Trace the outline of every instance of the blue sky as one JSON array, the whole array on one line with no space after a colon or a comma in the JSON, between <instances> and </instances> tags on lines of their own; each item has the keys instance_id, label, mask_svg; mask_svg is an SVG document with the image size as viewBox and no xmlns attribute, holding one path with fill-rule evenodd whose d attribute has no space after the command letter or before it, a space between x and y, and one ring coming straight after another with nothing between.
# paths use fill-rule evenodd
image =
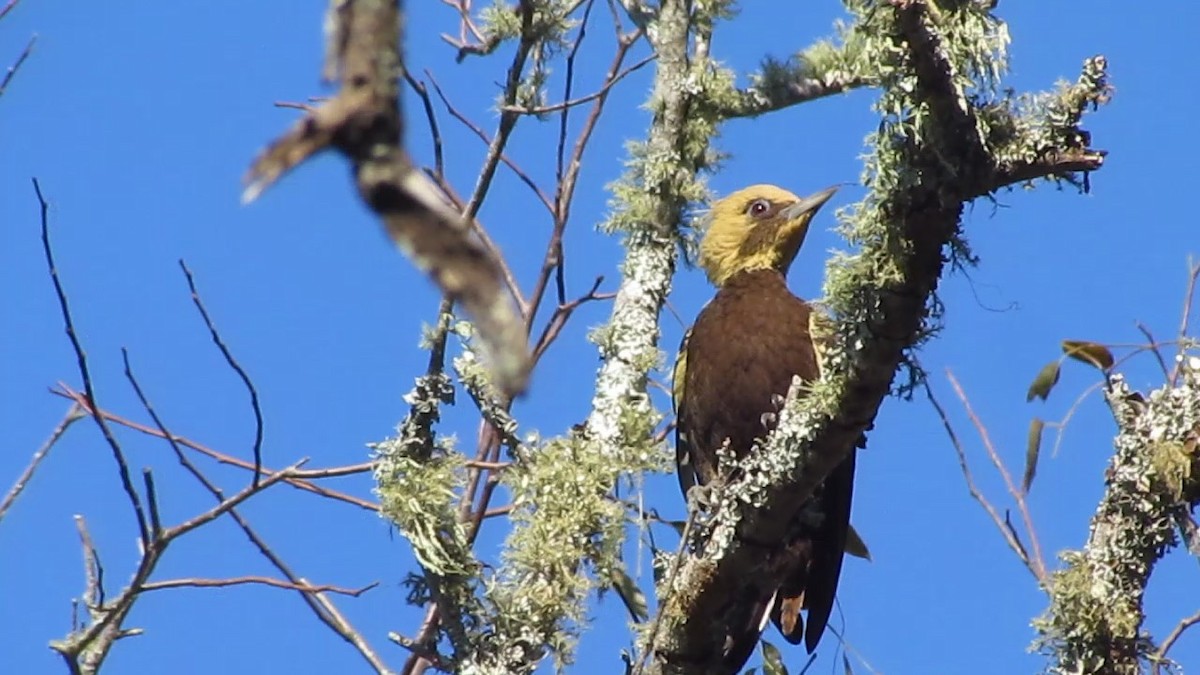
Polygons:
<instances>
[{"instance_id":1,"label":"blue sky","mask_svg":"<svg viewBox=\"0 0 1200 675\"><path fill-rule=\"evenodd\" d=\"M240 177L256 152L296 117L271 103L318 95L323 3L98 3L26 0L0 24L0 62L8 65L35 31L37 48L0 101L4 159L0 164L0 277L0 405L4 421L0 484L6 489L68 407L46 388L79 380L40 252L34 176L49 198L58 262L106 409L148 421L122 376L120 347L126 347L147 391L173 431L234 455L247 456L255 431L245 391L212 345L189 299L176 260L186 259L222 334L258 386L266 421L265 461L276 468L309 456L311 468L362 462L366 443L386 437L407 410L401 399L428 358L414 346L438 303L430 285L391 247L357 199L343 161L329 155L307 164L250 206L239 205ZM1005 506L1002 489L945 380L953 368L1003 455L1019 471L1030 416L1057 419L1098 375L1071 363L1048 403L1026 404L1026 386L1064 338L1138 343L1137 320L1167 339L1178 327L1188 254L1200 254L1190 206L1195 187L1185 158L1198 96L1186 74L1200 11L1192 4L1095 2L1000 3L1013 37L1010 87L1033 91L1076 76L1084 57L1108 55L1117 96L1086 124L1110 158L1085 197L1051 187L1009 192L969 209L965 229L982 264L942 282L947 327L920 355L971 454L981 486ZM875 558L846 564L835 621L856 653L883 673L1005 673L1037 671L1043 660L1026 652L1045 599L969 496L940 423L927 401L887 400L860 461L854 517ZM127 580L136 557L135 530L108 452L93 424L83 420L60 442L0 529L1 671L17 673L63 672L46 642L64 636L84 580L72 515L85 515L114 591ZM108 673L200 672L367 672L359 656L316 621L293 593L258 587L162 591L142 599L129 623L147 632L117 645ZM300 574L317 583L381 587L339 605L396 668L406 657L384 634L414 632L421 610L404 606L401 581L412 565L408 545L373 514L281 487L248 503L245 514ZM717 194L767 181L801 192L859 178L863 136L877 124L866 90L725 127L718 146L733 156L710 182ZM619 243L594 231L624 159L623 142L644 137L650 67L619 84L586 159L565 245L569 293L582 294L598 274L615 288ZM1077 413L1057 457L1043 460L1031 500L1046 555L1083 543L1111 449L1112 423L1100 399L1092 396ZM606 319L607 302L583 307L543 363L516 414L524 427L552 435L585 418L597 359L585 333ZM414 73L430 68L456 105L489 131L497 120L491 109L510 51L458 64L436 34L456 31L454 13L439 3L410 3L408 55ZM830 32L838 2L752 4L716 38L716 57L745 73L767 53L783 55ZM539 265L549 222L513 175L503 169L481 216L528 289ZM231 523L220 522L172 545L156 578L272 573ZM210 498L177 468L165 444L121 431L132 466L156 471L165 522L176 523L210 506ZM1159 638L1200 605L1195 562L1177 553L1160 564L1149 590L1147 627ZM615 672L629 640L620 603L607 598L591 608L596 627L582 642L574 672ZM556 125L524 120L516 131L510 154L550 191ZM817 295L826 252L839 246L831 211L821 214L791 276L798 294ZM473 184L484 147L439 108L451 180L465 193ZM578 94L594 88L613 48L602 11L583 59ZM670 302L688 322L711 293L701 273L682 269ZM682 512L673 476L652 476L646 481L647 500L671 515ZM466 404L448 412L442 429L473 447L473 411ZM423 116L410 96L410 145L422 161L431 158ZM1154 362L1144 357L1127 368L1134 387L1157 385ZM840 669L836 641L826 636L814 673ZM1200 638L1186 635L1173 652L1182 663L1200 664ZM244 473L201 462L229 490L245 484ZM499 520L484 527L480 550L493 553L505 531ZM663 345L673 350L683 326L667 312ZM340 482L345 491L369 497L371 481L362 476ZM833 200L840 207L862 197L862 188L846 187ZM805 657L791 649L784 656L797 671Z\"/></svg>"}]
</instances>

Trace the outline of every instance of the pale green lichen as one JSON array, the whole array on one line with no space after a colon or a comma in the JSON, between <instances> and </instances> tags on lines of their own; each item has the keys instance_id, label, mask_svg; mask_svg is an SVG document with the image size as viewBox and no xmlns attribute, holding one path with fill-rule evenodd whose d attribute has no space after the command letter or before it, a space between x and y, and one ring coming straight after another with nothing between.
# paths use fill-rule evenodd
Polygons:
<instances>
[{"instance_id":1,"label":"pale green lichen","mask_svg":"<svg viewBox=\"0 0 1200 675\"><path fill-rule=\"evenodd\" d=\"M610 323L591 334L604 361L597 379L591 414L581 429L518 454L518 460L502 476L514 499L513 528L504 545L501 568L486 583L484 600L492 625L463 671L493 673L528 672L548 650L561 667L572 661L575 638L585 620L585 601L589 594L614 577L626 525L625 507L610 496L621 477L663 467L663 452L653 433L662 419L645 391L650 370L660 366L658 316L670 289L680 216L686 203L706 198L703 181L696 175L718 159L707 144L715 132L715 118L701 111L696 102L716 88L731 86L729 77L702 55L686 58L690 26L707 25L732 3L709 0L695 5L689 15L683 4L664 3L646 30L658 53L658 77L648 106L655 116L648 141L631 145L625 175L612 185L612 213L601 229L623 234L626 257Z\"/></svg>"},{"instance_id":2,"label":"pale green lichen","mask_svg":"<svg viewBox=\"0 0 1200 675\"><path fill-rule=\"evenodd\" d=\"M1121 375L1111 376L1106 396L1119 428L1114 444L1117 450L1106 472L1106 491L1093 518L1087 543L1082 550L1065 552L1061 557L1066 566L1052 575L1047 590L1051 600L1046 614L1033 622L1040 635L1034 646L1051 658L1047 671L1055 674L1080 673L1137 674L1154 647L1141 628L1144 617L1142 603L1146 584L1157 560L1177 543L1174 515L1188 506L1187 494L1197 486L1193 473L1196 429L1200 428L1200 370L1185 368L1183 382L1178 386L1165 385L1144 398L1132 394Z\"/></svg>"},{"instance_id":3,"label":"pale green lichen","mask_svg":"<svg viewBox=\"0 0 1200 675\"><path fill-rule=\"evenodd\" d=\"M571 0L534 0L518 5L497 0L494 4L480 11L477 24L484 38L483 53L490 53L504 42L518 39L528 48L529 68L519 74L519 79L510 82L498 99L497 106L500 110L512 105L521 108L535 108L545 106L548 98L546 88L550 73L549 64L553 57L571 44L569 34L580 22L571 16L580 4Z\"/></svg>"},{"instance_id":4,"label":"pale green lichen","mask_svg":"<svg viewBox=\"0 0 1200 675\"><path fill-rule=\"evenodd\" d=\"M905 326L914 318L936 321L941 310L929 275L941 267L914 267L916 239L904 219L926 211L943 219L945 231L938 231L955 264L968 264L973 258L955 218L962 203L992 190L992 155L996 150L974 113L1000 99L997 89L1006 66L1007 30L983 3L919 3L897 7L862 1L846 3L854 15L854 68L862 68L883 89L875 108L883 117L878 131L870 136L862 181L871 189L863 202L840 213L840 231L857 251L834 255L826 267L825 299L837 328L822 363L823 378L807 388L794 382L775 430L758 449L739 461L738 478L716 494L711 504L711 519L703 524L703 558L690 558L686 585L696 588L706 563L720 560L741 533L739 516L769 504L776 485L810 478L804 471L819 459L811 446L818 437L828 441L828 423L850 399L850 386L866 373L878 378L885 353L876 348L883 338L870 331ZM919 317L894 317L895 295L922 294ZM926 323L910 335L887 337L911 350L936 331L937 323ZM909 35L927 34L929 45L910 44ZM923 249L920 260L938 260ZM912 371L909 383L919 381L920 371ZM900 24L917 20L918 26Z\"/></svg>"},{"instance_id":5,"label":"pale green lichen","mask_svg":"<svg viewBox=\"0 0 1200 675\"><path fill-rule=\"evenodd\" d=\"M875 76L862 56L864 41L855 24L848 25L840 22L835 24L836 38L819 41L811 46L784 59L767 56L757 72L749 74L750 86L741 91L733 90L712 100L712 104L727 118L757 116L821 97L839 93L872 83Z\"/></svg>"}]
</instances>

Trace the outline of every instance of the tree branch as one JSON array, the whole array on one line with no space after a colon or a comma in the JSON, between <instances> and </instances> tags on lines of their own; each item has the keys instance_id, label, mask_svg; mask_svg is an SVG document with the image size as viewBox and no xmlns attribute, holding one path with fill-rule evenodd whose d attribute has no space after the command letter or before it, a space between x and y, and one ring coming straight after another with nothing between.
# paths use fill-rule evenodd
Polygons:
<instances>
[{"instance_id":1,"label":"tree branch","mask_svg":"<svg viewBox=\"0 0 1200 675\"><path fill-rule=\"evenodd\" d=\"M1034 623L1040 634L1038 646L1052 657L1052 673L1102 673L1114 675L1136 675L1142 672L1141 665L1153 652L1153 646L1143 630L1143 595L1155 563L1178 543L1175 533L1175 518L1200 499L1200 477L1195 470L1200 461L1200 357L1182 357L1181 380L1175 387L1169 383L1145 397L1129 388L1121 374L1110 376L1105 396L1119 429L1114 442L1116 452L1106 471L1106 490L1092 519L1085 548L1060 555L1067 566L1053 575L1049 587L1050 605L1045 615Z\"/></svg>"},{"instance_id":2,"label":"tree branch","mask_svg":"<svg viewBox=\"0 0 1200 675\"><path fill-rule=\"evenodd\" d=\"M255 159L246 177L245 201L251 201L284 174L313 155L331 147L338 150L352 162L359 192L365 203L379 215L389 236L450 296L459 301L478 324L496 386L512 397L524 390L530 364L526 338L520 320L502 282L502 261L475 242L469 224L449 207L443 194L415 167L402 145L404 121L399 105L398 79L404 69L401 53L401 13L399 0L347 0L334 4L329 13L325 77L339 77L341 87L337 94L310 112ZM498 152L501 137L508 135L502 130L493 141L492 150ZM495 162L479 180L490 181ZM468 217L474 216L474 209L467 208Z\"/></svg>"},{"instance_id":3,"label":"tree branch","mask_svg":"<svg viewBox=\"0 0 1200 675\"><path fill-rule=\"evenodd\" d=\"M624 532L624 509L607 497L622 475L661 466L661 451L652 441L659 417L645 391L649 370L658 363L658 318L670 288L677 247L677 231L685 204L705 197L704 186L695 176L711 162L707 141L714 134L714 119L696 109L712 82L713 64L704 48L688 53L689 38L697 26L711 25L712 18L683 0L665 0L646 31L658 58L652 102L654 117L647 141L635 148L628 173L614 187L616 211L604 229L626 234L622 284L618 289L609 323L593 334L603 359L588 421L568 437L549 440L534 451L525 453L501 477L514 494L513 529L505 544L504 565L486 596L493 631L461 667L465 673L529 673L548 651L566 652L570 636L569 621L581 622L588 593L612 577ZM592 568L599 580L582 573L581 566ZM578 532L596 533L580 539Z\"/></svg>"},{"instance_id":4,"label":"tree branch","mask_svg":"<svg viewBox=\"0 0 1200 675\"><path fill-rule=\"evenodd\" d=\"M776 430L740 464L736 477L713 497L710 519L673 587L663 590L664 627L653 649L650 673L721 673L724 620L732 598L760 597L778 585L781 568L771 547L782 548L792 520L805 499L854 448L871 425L906 351L922 341L931 301L945 262L943 249L963 250L959 221L965 202L1008 184L1017 171L992 157L999 152L971 102L993 92L992 76L1001 69L1004 41L997 21L979 3L959 3L953 10L932 8L921 0L899 0L889 4L854 5L867 46L863 58L880 76L882 95L877 107L886 117L874 140L868 197L842 224L851 243L862 246L857 254L835 257L827 269L826 303L836 315L838 329L823 377L804 398L798 400L799 383L794 383ZM1027 163L1050 174L1063 166L1057 157L1044 153L1031 155ZM1106 90L1103 77L1087 80L1095 90L1084 101L1094 101ZM1037 140L1030 136L1005 138L1017 148ZM1083 137L1079 130L1052 126L1062 136ZM1100 153L1091 152L1086 168L1098 168ZM1006 118L1010 128L1021 128L1013 118Z\"/></svg>"}]
</instances>

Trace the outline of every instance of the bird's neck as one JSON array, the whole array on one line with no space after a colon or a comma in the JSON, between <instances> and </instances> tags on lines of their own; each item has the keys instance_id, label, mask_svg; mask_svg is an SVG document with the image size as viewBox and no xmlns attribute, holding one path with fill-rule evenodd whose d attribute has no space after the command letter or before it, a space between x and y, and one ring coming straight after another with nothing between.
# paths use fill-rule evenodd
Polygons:
<instances>
[{"instance_id":1,"label":"bird's neck","mask_svg":"<svg viewBox=\"0 0 1200 675\"><path fill-rule=\"evenodd\" d=\"M722 285L721 290L737 290L747 288L770 288L787 290L786 278L782 272L772 268L761 268L757 269L739 271L730 276Z\"/></svg>"}]
</instances>

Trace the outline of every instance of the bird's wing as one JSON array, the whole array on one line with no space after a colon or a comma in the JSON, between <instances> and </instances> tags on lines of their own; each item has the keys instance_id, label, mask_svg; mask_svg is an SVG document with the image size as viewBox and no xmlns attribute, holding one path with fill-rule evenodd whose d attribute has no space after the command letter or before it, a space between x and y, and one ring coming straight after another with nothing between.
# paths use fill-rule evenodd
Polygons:
<instances>
[{"instance_id":1,"label":"bird's wing","mask_svg":"<svg viewBox=\"0 0 1200 675\"><path fill-rule=\"evenodd\" d=\"M673 369L672 398L673 411L676 416L676 455L677 475L682 493L686 497L690 488L696 483L696 476L692 456L691 443L678 418L679 413L684 406L688 343L692 332L689 327L682 338Z\"/></svg>"},{"instance_id":2,"label":"bird's wing","mask_svg":"<svg viewBox=\"0 0 1200 675\"><path fill-rule=\"evenodd\" d=\"M825 515L814 541L812 562L808 577L808 586L805 593L805 602L808 612L805 644L810 653L814 650L824 631L832 611L844 557L852 498L856 456L857 450L852 450L848 456L825 481L821 497L821 508Z\"/></svg>"},{"instance_id":3,"label":"bird's wing","mask_svg":"<svg viewBox=\"0 0 1200 675\"><path fill-rule=\"evenodd\" d=\"M810 310L809 319L809 334L812 342L817 363L819 378L824 376L826 356L836 337L836 326L832 316L819 304L809 303Z\"/></svg>"}]
</instances>

